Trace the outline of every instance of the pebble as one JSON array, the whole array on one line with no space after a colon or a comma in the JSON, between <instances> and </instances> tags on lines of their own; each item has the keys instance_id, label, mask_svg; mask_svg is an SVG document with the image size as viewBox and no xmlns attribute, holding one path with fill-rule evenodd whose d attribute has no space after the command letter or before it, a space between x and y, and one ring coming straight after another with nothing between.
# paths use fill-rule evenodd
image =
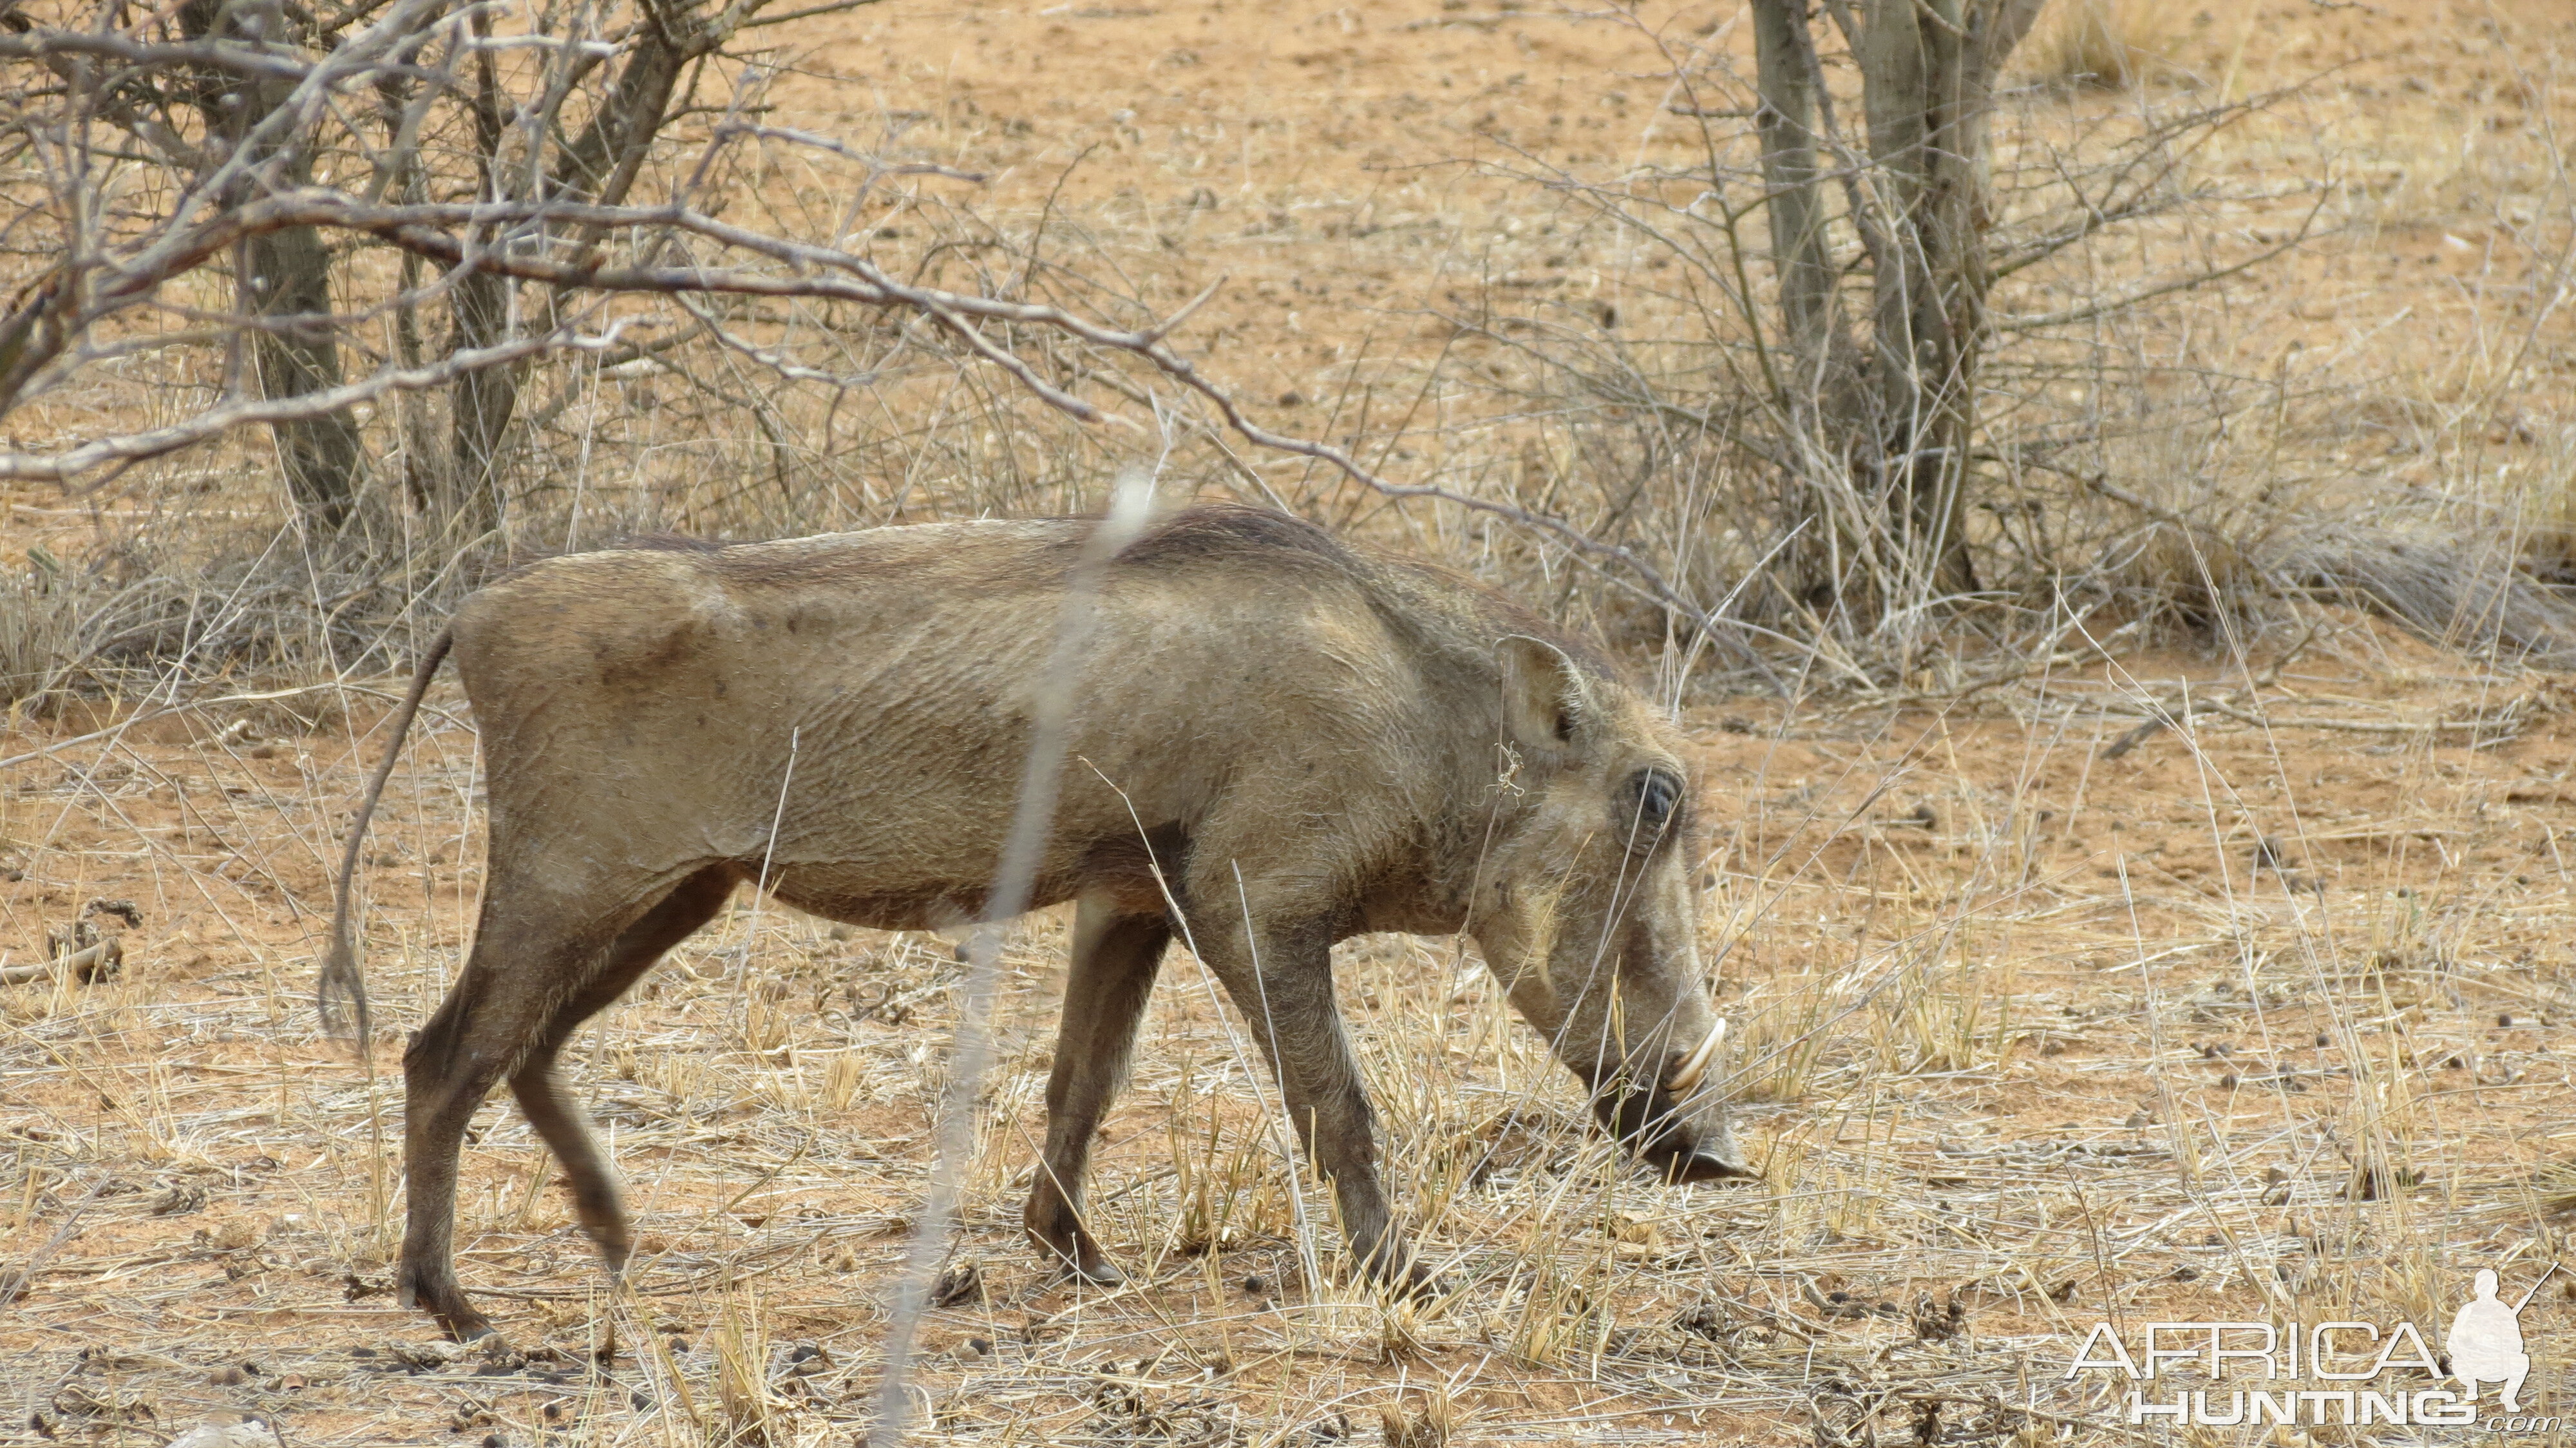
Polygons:
<instances>
[{"instance_id":1,"label":"pebble","mask_svg":"<svg viewBox=\"0 0 2576 1448\"><path fill-rule=\"evenodd\" d=\"M172 1440L168 1448L279 1448L279 1439L267 1424L256 1418L226 1423L206 1422L196 1425Z\"/></svg>"}]
</instances>

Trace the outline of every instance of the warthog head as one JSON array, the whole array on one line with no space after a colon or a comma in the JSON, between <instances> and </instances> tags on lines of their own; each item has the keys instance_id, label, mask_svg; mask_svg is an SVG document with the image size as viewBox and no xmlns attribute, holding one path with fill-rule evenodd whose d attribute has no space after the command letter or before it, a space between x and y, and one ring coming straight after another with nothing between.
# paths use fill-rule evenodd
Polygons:
<instances>
[{"instance_id":1,"label":"warthog head","mask_svg":"<svg viewBox=\"0 0 2576 1448\"><path fill-rule=\"evenodd\" d=\"M1503 751L1491 837L1483 853L1472 932L1520 1014L1549 1038L1558 1057L1593 1089L1593 1111L1616 1137L1677 1182L1752 1176L1718 1095L1723 1024L1714 1013L1697 946L1690 788L1675 732L1634 692L1536 639L1511 637L1503 642Z\"/></svg>"}]
</instances>

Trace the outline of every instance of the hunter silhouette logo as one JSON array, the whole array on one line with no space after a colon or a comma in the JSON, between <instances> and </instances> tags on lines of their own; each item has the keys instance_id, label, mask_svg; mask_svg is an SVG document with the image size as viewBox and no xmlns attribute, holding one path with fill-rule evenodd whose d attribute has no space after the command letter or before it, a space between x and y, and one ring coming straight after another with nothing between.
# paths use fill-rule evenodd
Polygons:
<instances>
[{"instance_id":1,"label":"hunter silhouette logo","mask_svg":"<svg viewBox=\"0 0 2576 1448\"><path fill-rule=\"evenodd\" d=\"M2483 1268L2474 1275L2474 1297L2458 1310L2445 1340L2454 1376L2474 1398L2483 1382L2500 1384L2503 1407L2509 1414L2522 1412L2518 1396L2531 1364L2524 1348L2518 1315L2557 1268L2555 1264L2511 1307L2498 1298L2498 1273Z\"/></svg>"}]
</instances>

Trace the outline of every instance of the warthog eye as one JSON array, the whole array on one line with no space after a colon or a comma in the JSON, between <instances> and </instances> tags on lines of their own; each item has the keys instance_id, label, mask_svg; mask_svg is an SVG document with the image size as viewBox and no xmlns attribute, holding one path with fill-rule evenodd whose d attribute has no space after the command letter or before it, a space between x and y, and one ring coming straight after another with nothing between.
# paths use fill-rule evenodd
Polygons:
<instances>
[{"instance_id":1,"label":"warthog eye","mask_svg":"<svg viewBox=\"0 0 2576 1448\"><path fill-rule=\"evenodd\" d=\"M1669 829L1681 803L1684 788L1681 780L1670 772L1659 768L1647 768L1634 774L1623 791L1624 803L1618 823L1639 848L1652 845Z\"/></svg>"}]
</instances>

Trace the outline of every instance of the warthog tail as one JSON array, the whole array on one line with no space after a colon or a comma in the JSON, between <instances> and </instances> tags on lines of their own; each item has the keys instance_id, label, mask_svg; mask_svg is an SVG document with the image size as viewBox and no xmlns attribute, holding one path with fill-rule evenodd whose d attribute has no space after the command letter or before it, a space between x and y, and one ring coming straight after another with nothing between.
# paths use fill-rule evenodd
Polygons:
<instances>
[{"instance_id":1,"label":"warthog tail","mask_svg":"<svg viewBox=\"0 0 2576 1448\"><path fill-rule=\"evenodd\" d=\"M352 823L336 885L331 936L319 973L317 1004L326 1032L348 1040L353 1016L357 1049L363 1053L372 1037L367 993L357 961L351 928L352 898L364 836L426 691L452 646L452 633L444 629L435 637L417 669L409 690L392 719L391 738Z\"/></svg>"}]
</instances>

